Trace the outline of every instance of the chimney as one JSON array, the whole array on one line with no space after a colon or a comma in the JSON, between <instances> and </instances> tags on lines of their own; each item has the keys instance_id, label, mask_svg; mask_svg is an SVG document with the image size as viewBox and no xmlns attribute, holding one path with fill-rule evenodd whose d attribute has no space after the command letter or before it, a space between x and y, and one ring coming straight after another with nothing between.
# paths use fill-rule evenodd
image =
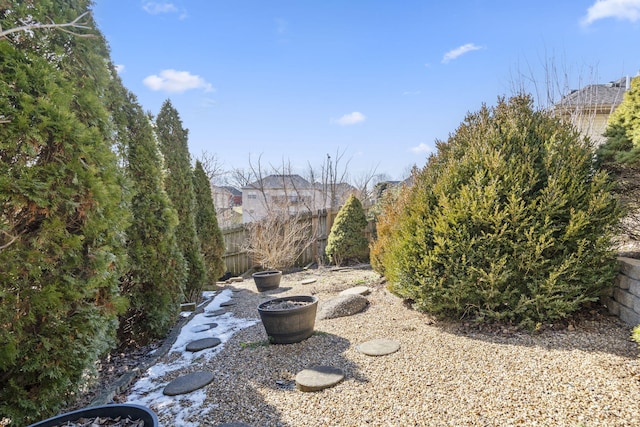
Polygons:
<instances>
[{"instance_id":1,"label":"chimney","mask_svg":"<svg viewBox=\"0 0 640 427\"><path fill-rule=\"evenodd\" d=\"M629 90L630 88L630 80L631 82L630 76L626 76L626 79L625 90Z\"/></svg>"}]
</instances>

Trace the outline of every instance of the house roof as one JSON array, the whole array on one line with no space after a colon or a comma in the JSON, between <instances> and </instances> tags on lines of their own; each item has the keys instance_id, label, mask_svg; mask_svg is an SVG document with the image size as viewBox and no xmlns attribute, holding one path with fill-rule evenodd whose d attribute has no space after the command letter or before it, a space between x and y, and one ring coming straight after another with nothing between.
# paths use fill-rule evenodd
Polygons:
<instances>
[{"instance_id":1,"label":"house roof","mask_svg":"<svg viewBox=\"0 0 640 427\"><path fill-rule=\"evenodd\" d=\"M578 90L574 90L569 94L561 99L557 106L561 107L614 107L620 104L627 88L626 77L619 80L605 84L596 84L588 85L583 88Z\"/></svg>"},{"instance_id":2,"label":"house roof","mask_svg":"<svg viewBox=\"0 0 640 427\"><path fill-rule=\"evenodd\" d=\"M247 185L243 189L274 189L287 188L306 189L314 187L311 183L302 177L296 174L290 175L270 175Z\"/></svg>"},{"instance_id":3,"label":"house roof","mask_svg":"<svg viewBox=\"0 0 640 427\"><path fill-rule=\"evenodd\" d=\"M213 189L218 192L225 191L229 193L233 196L241 196L242 192L238 189L232 186L214 186Z\"/></svg>"}]
</instances>

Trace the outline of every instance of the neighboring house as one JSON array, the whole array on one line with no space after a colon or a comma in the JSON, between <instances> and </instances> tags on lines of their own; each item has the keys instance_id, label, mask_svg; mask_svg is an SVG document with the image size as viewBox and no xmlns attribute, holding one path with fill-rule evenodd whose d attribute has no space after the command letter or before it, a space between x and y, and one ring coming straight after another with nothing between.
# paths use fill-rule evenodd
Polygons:
<instances>
[{"instance_id":1,"label":"neighboring house","mask_svg":"<svg viewBox=\"0 0 640 427\"><path fill-rule=\"evenodd\" d=\"M602 144L606 139L603 135L606 129L608 119L610 115L621 102L625 92L630 86L630 78L626 77L619 80L605 84L598 84L588 85L581 89L572 91L571 93L564 97L556 104L555 109L563 118L567 119L577 127L584 135L589 137L596 145Z\"/></svg>"},{"instance_id":2,"label":"neighboring house","mask_svg":"<svg viewBox=\"0 0 640 427\"><path fill-rule=\"evenodd\" d=\"M249 184L242 189L243 223L253 222L261 219L271 210L287 211L291 214L309 212L331 208L330 198L320 183L312 183L300 176L295 174L290 175L270 175L262 179ZM340 203L344 203L343 190L336 197ZM345 184L337 184L337 188L343 189Z\"/></svg>"},{"instance_id":3,"label":"neighboring house","mask_svg":"<svg viewBox=\"0 0 640 427\"><path fill-rule=\"evenodd\" d=\"M222 229L228 227L241 223L242 192L235 187L227 186L212 186L212 196L219 225Z\"/></svg>"}]
</instances>

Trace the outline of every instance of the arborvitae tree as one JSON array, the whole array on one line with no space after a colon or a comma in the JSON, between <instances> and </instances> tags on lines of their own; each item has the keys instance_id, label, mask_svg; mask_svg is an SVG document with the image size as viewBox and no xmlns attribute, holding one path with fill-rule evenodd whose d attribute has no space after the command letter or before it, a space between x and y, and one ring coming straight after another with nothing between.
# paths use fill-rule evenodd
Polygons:
<instances>
[{"instance_id":1,"label":"arborvitae tree","mask_svg":"<svg viewBox=\"0 0 640 427\"><path fill-rule=\"evenodd\" d=\"M640 162L640 77L636 77L632 79L630 89L626 92L621 103L610 116L608 121L606 133L607 141L598 150L598 157L603 163L614 166L619 165L637 167Z\"/></svg>"},{"instance_id":2,"label":"arborvitae tree","mask_svg":"<svg viewBox=\"0 0 640 427\"><path fill-rule=\"evenodd\" d=\"M612 248L612 237L619 214L617 204L610 191L611 185L607 174L593 168L593 148L575 129L562 123L545 111L534 111L530 97L520 96L507 101L501 100L495 108L483 107L478 113L470 114L446 143L438 142L438 151L416 178L409 201L398 226L393 228L394 247L388 256L385 274L395 279L390 288L396 293L414 301L416 307L434 314L462 318L514 321L533 328L538 323L565 317L600 297L617 273L617 265Z\"/></svg>"},{"instance_id":3,"label":"arborvitae tree","mask_svg":"<svg viewBox=\"0 0 640 427\"><path fill-rule=\"evenodd\" d=\"M185 292L188 301L198 301L206 279L206 272L195 223L195 215L196 209L191 166L188 148L188 131L184 129L178 113L168 99L162 105L161 110L156 119L156 131L160 149L164 157L165 166L167 173L165 180L165 187L173 206L177 210L179 223L176 232L180 248L187 263L188 275Z\"/></svg>"},{"instance_id":4,"label":"arborvitae tree","mask_svg":"<svg viewBox=\"0 0 640 427\"><path fill-rule=\"evenodd\" d=\"M200 161L196 161L195 168L193 174L193 181L196 203L196 227L201 246L207 273L208 281L214 284L216 280L222 276L225 270L225 266L222 256L224 255L225 247L222 234L218 224L216 213L211 190L211 184Z\"/></svg>"},{"instance_id":5,"label":"arborvitae tree","mask_svg":"<svg viewBox=\"0 0 640 427\"><path fill-rule=\"evenodd\" d=\"M70 395L79 388L98 357L113 346L117 325L117 313L125 305L118 293L118 281L125 263L125 229L128 216L121 189L122 178L109 142L110 124L101 96L109 77L107 49L101 37L83 38L52 29L48 32L16 33L0 41L0 198L1 205L0 267L0 418L9 417L13 426L22 426L54 414ZM0 12L0 23L4 29L20 26L22 18L46 22L49 18L59 23L87 11L87 2L39 2L11 1Z\"/></svg>"},{"instance_id":6,"label":"arborvitae tree","mask_svg":"<svg viewBox=\"0 0 640 427\"><path fill-rule=\"evenodd\" d=\"M330 232L325 250L326 255L337 265L340 265L344 262L354 260L363 260L368 257L368 241L364 233L367 223L366 215L359 199L351 195L340 210L335 219Z\"/></svg>"},{"instance_id":7,"label":"arborvitae tree","mask_svg":"<svg viewBox=\"0 0 640 427\"><path fill-rule=\"evenodd\" d=\"M122 137L128 142L126 165L133 195L131 203L132 221L127 231L129 263L129 271L121 278L121 291L129 300L129 309L120 319L119 339L121 345L143 345L153 338L164 337L177 318L186 280L186 264L178 245L175 232L178 221L177 216L164 189L162 170L162 161L149 118L145 115L133 94L126 93L125 102L119 110L122 114L117 119L124 121L126 132Z\"/></svg>"}]
</instances>

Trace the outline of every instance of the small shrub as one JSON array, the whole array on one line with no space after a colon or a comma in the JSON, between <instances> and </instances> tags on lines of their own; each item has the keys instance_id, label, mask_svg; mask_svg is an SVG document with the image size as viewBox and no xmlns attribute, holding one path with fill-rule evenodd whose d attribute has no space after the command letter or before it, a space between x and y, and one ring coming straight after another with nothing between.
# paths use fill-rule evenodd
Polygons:
<instances>
[{"instance_id":1,"label":"small shrub","mask_svg":"<svg viewBox=\"0 0 640 427\"><path fill-rule=\"evenodd\" d=\"M255 262L265 269L285 269L293 266L302 253L314 242L311 222L301 214L289 215L287 211L271 210L262 220L247 224L248 237L244 246Z\"/></svg>"},{"instance_id":2,"label":"small shrub","mask_svg":"<svg viewBox=\"0 0 640 427\"><path fill-rule=\"evenodd\" d=\"M368 257L368 240L364 234L364 230L367 225L367 221L365 213L361 203L355 196L351 195L339 211L331 228L325 252L329 259L337 265L341 265L343 262L357 259L361 260Z\"/></svg>"},{"instance_id":3,"label":"small shrub","mask_svg":"<svg viewBox=\"0 0 640 427\"><path fill-rule=\"evenodd\" d=\"M391 253L384 256L386 277L393 279L390 288L399 295L413 300L417 308L439 315L457 318L469 317L479 320L506 320L530 327L537 323L563 318L590 302L598 300L603 290L610 285L617 272L612 237L620 213L616 201L610 193L611 185L608 176L592 167L593 149L574 129L543 111L533 111L531 97L519 96L506 101L501 99L495 108L483 107L478 113L470 114L446 143L438 142L438 151L418 175L398 224L393 226Z\"/></svg>"}]
</instances>

